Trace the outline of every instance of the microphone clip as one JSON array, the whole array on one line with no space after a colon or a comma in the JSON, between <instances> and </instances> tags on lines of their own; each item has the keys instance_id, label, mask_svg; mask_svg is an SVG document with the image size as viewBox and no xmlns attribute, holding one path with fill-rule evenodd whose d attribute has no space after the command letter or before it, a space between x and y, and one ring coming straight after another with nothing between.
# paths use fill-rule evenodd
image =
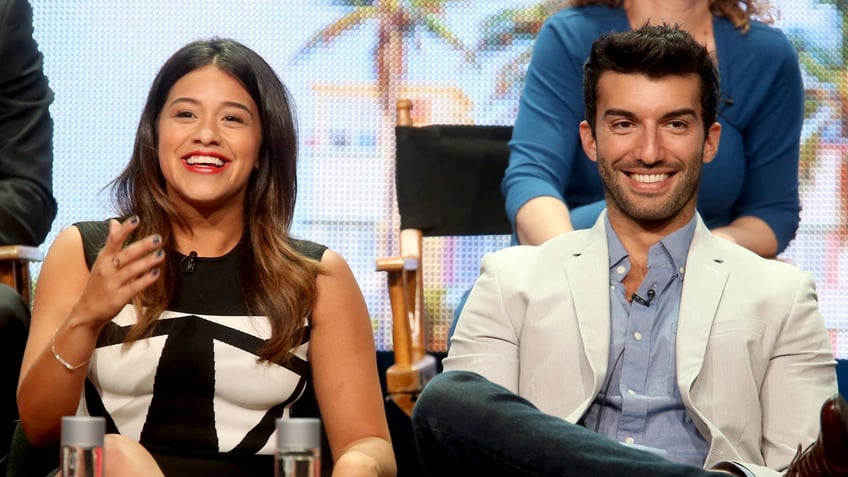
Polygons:
<instances>
[{"instance_id":1,"label":"microphone clip","mask_svg":"<svg viewBox=\"0 0 848 477\"><path fill-rule=\"evenodd\" d=\"M655 298L656 294L655 290L649 289L647 293L648 299L643 298L636 293L631 294L631 301L635 302L645 307L649 307L653 299Z\"/></svg>"},{"instance_id":2,"label":"microphone clip","mask_svg":"<svg viewBox=\"0 0 848 477\"><path fill-rule=\"evenodd\" d=\"M182 273L187 274L193 273L196 267L197 261L198 256L196 251L191 251L188 256L184 257L180 262L179 267Z\"/></svg>"}]
</instances>

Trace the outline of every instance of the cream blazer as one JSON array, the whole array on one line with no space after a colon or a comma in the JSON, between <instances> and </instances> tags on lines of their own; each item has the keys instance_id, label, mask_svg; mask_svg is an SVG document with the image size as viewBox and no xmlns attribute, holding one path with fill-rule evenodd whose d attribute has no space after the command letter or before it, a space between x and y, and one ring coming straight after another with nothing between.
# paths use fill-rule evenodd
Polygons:
<instances>
[{"instance_id":1,"label":"cream blazer","mask_svg":"<svg viewBox=\"0 0 848 477\"><path fill-rule=\"evenodd\" d=\"M834 361L828 335L820 314L812 275L784 262L764 259L739 246L713 236L699 219L687 259L676 339L676 365L679 391L692 420L711 445L704 466L708 468L721 461L741 462L758 476L776 476L791 460L799 444L806 446L817 438L821 402L837 391ZM524 246L512 247L484 256L481 273L461 314L443 369L474 371L531 401L542 411L573 423L579 420L599 392L607 374L610 337L609 265L604 213L591 229L564 234L536 247Z\"/></svg>"}]
</instances>

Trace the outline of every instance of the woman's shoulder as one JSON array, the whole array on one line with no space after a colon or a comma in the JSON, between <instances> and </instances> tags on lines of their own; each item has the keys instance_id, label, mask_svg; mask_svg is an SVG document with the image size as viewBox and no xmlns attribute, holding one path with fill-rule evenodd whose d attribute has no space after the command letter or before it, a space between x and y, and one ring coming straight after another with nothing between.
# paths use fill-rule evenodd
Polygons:
<instances>
[{"instance_id":1,"label":"woman's shoulder","mask_svg":"<svg viewBox=\"0 0 848 477\"><path fill-rule=\"evenodd\" d=\"M612 7L600 5L593 5L581 7L567 7L560 10L551 15L546 22L552 26L566 26L579 29L588 30L600 29L604 31L608 31L614 28L618 30L623 25L629 26L625 10L620 7Z\"/></svg>"},{"instance_id":2,"label":"woman's shoulder","mask_svg":"<svg viewBox=\"0 0 848 477\"><path fill-rule=\"evenodd\" d=\"M100 251L105 245L109 231L109 224L111 219L97 221L82 221L73 223L73 225L79 232L82 240L86 263L90 269L93 265Z\"/></svg>"},{"instance_id":3,"label":"woman's shoulder","mask_svg":"<svg viewBox=\"0 0 848 477\"><path fill-rule=\"evenodd\" d=\"M296 252L308 258L315 260L320 261L328 247L325 245L303 239L289 238L289 243Z\"/></svg>"},{"instance_id":4,"label":"woman's shoulder","mask_svg":"<svg viewBox=\"0 0 848 477\"><path fill-rule=\"evenodd\" d=\"M602 34L614 31L626 31L630 29L629 21L623 8L592 5L584 7L568 7L558 11L547 19L537 39L537 42L551 41L555 37L568 50L575 52L580 58L581 65L593 41Z\"/></svg>"},{"instance_id":5,"label":"woman's shoulder","mask_svg":"<svg viewBox=\"0 0 848 477\"><path fill-rule=\"evenodd\" d=\"M722 35L731 40L733 47L729 53L742 54L748 53L753 58L771 62L778 58L788 58L793 61L797 62L797 55L791 41L781 29L757 20L752 20L748 31L744 33L734 26L731 21L723 17L718 17L716 35Z\"/></svg>"}]
</instances>

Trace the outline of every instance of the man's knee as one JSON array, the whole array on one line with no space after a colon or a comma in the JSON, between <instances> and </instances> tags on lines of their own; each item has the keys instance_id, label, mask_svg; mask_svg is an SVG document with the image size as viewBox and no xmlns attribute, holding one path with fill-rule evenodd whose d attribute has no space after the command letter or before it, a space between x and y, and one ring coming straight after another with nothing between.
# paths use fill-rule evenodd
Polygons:
<instances>
[{"instance_id":1,"label":"man's knee","mask_svg":"<svg viewBox=\"0 0 848 477\"><path fill-rule=\"evenodd\" d=\"M439 418L452 419L457 413L462 414L463 410L476 405L477 401L478 387L493 384L476 373L465 371L447 371L439 374L429 381L420 395L413 409L413 422L420 422Z\"/></svg>"}]
</instances>

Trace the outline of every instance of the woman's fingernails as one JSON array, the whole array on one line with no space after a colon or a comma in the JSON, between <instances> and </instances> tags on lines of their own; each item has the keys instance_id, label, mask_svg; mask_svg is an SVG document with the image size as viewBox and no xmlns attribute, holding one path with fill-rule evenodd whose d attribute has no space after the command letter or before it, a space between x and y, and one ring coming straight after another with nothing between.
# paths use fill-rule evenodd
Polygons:
<instances>
[{"instance_id":1,"label":"woman's fingernails","mask_svg":"<svg viewBox=\"0 0 848 477\"><path fill-rule=\"evenodd\" d=\"M153 236L152 241L153 244L157 244L161 243L161 235L157 234Z\"/></svg>"},{"instance_id":2,"label":"woman's fingernails","mask_svg":"<svg viewBox=\"0 0 848 477\"><path fill-rule=\"evenodd\" d=\"M129 222L133 225L137 224L139 221L139 217L136 215L134 215L130 217Z\"/></svg>"}]
</instances>

